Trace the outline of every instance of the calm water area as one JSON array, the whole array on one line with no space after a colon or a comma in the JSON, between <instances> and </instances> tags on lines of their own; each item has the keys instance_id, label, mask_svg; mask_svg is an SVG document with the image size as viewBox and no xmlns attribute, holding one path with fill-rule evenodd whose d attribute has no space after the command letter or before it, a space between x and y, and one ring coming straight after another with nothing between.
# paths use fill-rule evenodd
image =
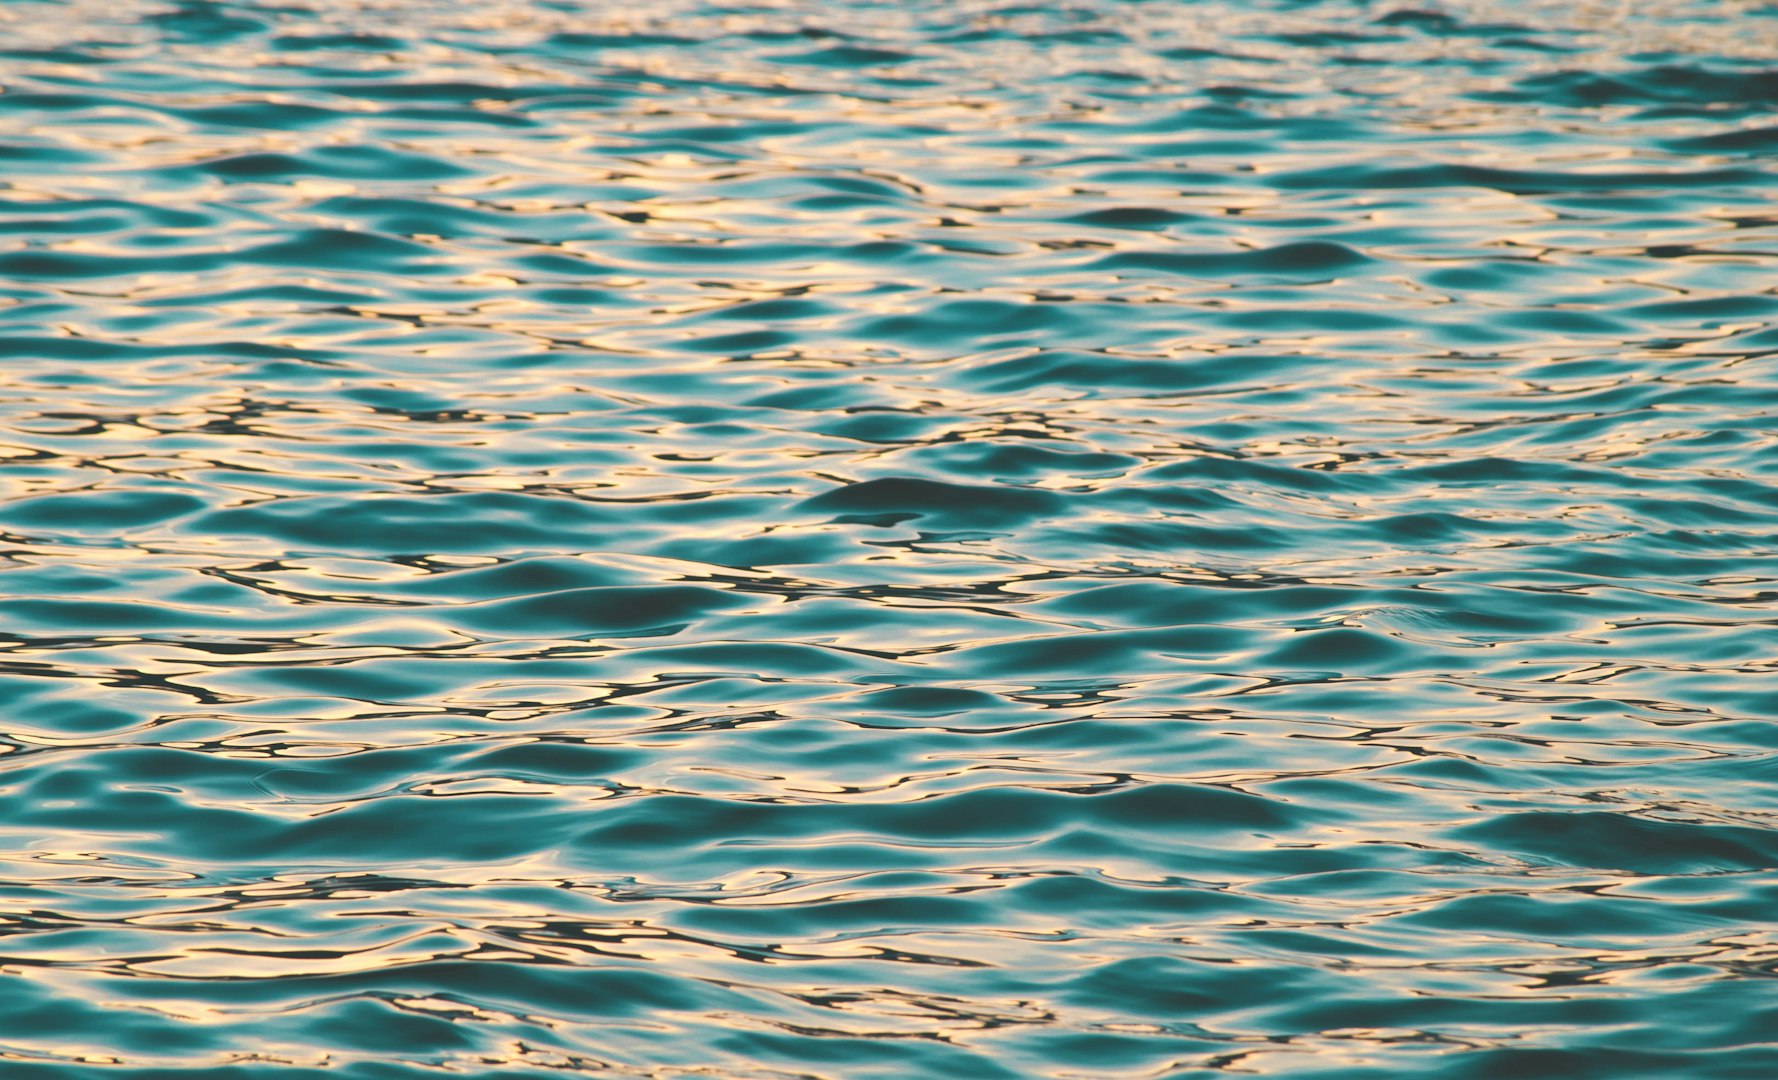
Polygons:
<instances>
[{"instance_id":1,"label":"calm water area","mask_svg":"<svg viewBox=\"0 0 1778 1080\"><path fill-rule=\"evenodd\" d=\"M589 1076L659 1080L1140 1080L1144 1078L1772 1080L1778 1056L1778 7L1740 0L827 0L4 0L0 24L0 1080L405 1080Z\"/></svg>"}]
</instances>

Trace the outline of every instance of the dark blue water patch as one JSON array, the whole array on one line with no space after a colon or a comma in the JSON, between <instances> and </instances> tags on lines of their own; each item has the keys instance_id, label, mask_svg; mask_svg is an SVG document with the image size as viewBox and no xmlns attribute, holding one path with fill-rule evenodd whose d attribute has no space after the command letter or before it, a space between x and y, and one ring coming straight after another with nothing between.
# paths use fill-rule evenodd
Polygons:
<instances>
[{"instance_id":1,"label":"dark blue water patch","mask_svg":"<svg viewBox=\"0 0 1778 1080\"><path fill-rule=\"evenodd\" d=\"M299 52L342 49L388 52L399 50L407 46L408 42L402 38L383 34L357 32L351 33L284 34L273 37L270 42L271 47L279 51Z\"/></svg>"},{"instance_id":2,"label":"dark blue water patch","mask_svg":"<svg viewBox=\"0 0 1778 1080\"><path fill-rule=\"evenodd\" d=\"M343 100L385 102L449 102L467 106L476 101L514 102L564 93L574 93L578 88L571 85L539 85L535 83L517 86L466 80L409 80L399 78L395 72L390 72L391 78L332 83L323 81L314 88Z\"/></svg>"},{"instance_id":3,"label":"dark blue water patch","mask_svg":"<svg viewBox=\"0 0 1778 1080\"><path fill-rule=\"evenodd\" d=\"M183 0L174 9L145 16L143 22L172 39L196 42L218 42L257 33L266 29L267 24L236 9L234 5L203 0Z\"/></svg>"},{"instance_id":4,"label":"dark blue water patch","mask_svg":"<svg viewBox=\"0 0 1778 1080\"><path fill-rule=\"evenodd\" d=\"M561 31L550 36L549 43L570 48L609 49L632 49L696 44L700 39L667 33L634 31L607 33L598 33L578 31Z\"/></svg>"},{"instance_id":5,"label":"dark blue water patch","mask_svg":"<svg viewBox=\"0 0 1778 1080\"><path fill-rule=\"evenodd\" d=\"M73 494L45 496L11 503L5 508L5 522L10 525L49 530L53 533L110 532L129 529L194 513L204 508L204 501L182 490L93 490Z\"/></svg>"},{"instance_id":6,"label":"dark blue water patch","mask_svg":"<svg viewBox=\"0 0 1778 1080\"><path fill-rule=\"evenodd\" d=\"M1147 231L1156 231L1194 219L1191 215L1156 207L1120 207L1092 211L1078 215L1073 220L1079 223L1098 227Z\"/></svg>"},{"instance_id":7,"label":"dark blue water patch","mask_svg":"<svg viewBox=\"0 0 1778 1080\"><path fill-rule=\"evenodd\" d=\"M67 166L96 164L104 159L88 151L65 146L47 145L30 141L10 141L0 142L0 162L12 163L17 167L27 167L43 165L58 165Z\"/></svg>"},{"instance_id":8,"label":"dark blue water patch","mask_svg":"<svg viewBox=\"0 0 1778 1080\"><path fill-rule=\"evenodd\" d=\"M1344 245L1328 242L1302 242L1253 251L1229 253L1176 252L1163 250L1121 252L1100 260L1094 268L1108 270L1158 270L1203 277L1219 277L1226 274L1299 275L1320 275L1369 262L1368 256Z\"/></svg>"},{"instance_id":9,"label":"dark blue water patch","mask_svg":"<svg viewBox=\"0 0 1778 1080\"><path fill-rule=\"evenodd\" d=\"M1528 32L1532 27L1514 23L1469 23L1447 12L1416 8L1399 8L1376 17L1373 21L1378 26L1407 28L1423 33L1440 36L1490 36L1518 34Z\"/></svg>"},{"instance_id":10,"label":"dark blue water patch","mask_svg":"<svg viewBox=\"0 0 1778 1080\"><path fill-rule=\"evenodd\" d=\"M1690 136L1668 140L1664 145L1675 150L1708 153L1737 153L1762 154L1778 148L1778 128L1766 126L1733 129L1705 135Z\"/></svg>"},{"instance_id":11,"label":"dark blue water patch","mask_svg":"<svg viewBox=\"0 0 1778 1080\"><path fill-rule=\"evenodd\" d=\"M867 68L905 63L916 58L911 54L895 50L852 45L836 45L808 52L772 55L771 59L778 63L804 65L826 68Z\"/></svg>"},{"instance_id":12,"label":"dark blue water patch","mask_svg":"<svg viewBox=\"0 0 1778 1080\"><path fill-rule=\"evenodd\" d=\"M1569 192L1610 192L1643 189L1666 189L1714 186L1752 182L1756 174L1751 170L1732 168L1676 171L1626 171L1573 173L1517 170L1453 164L1400 167L1345 167L1279 175L1268 180L1275 186L1304 189L1368 188L1372 189L1460 187L1488 188L1517 196Z\"/></svg>"},{"instance_id":13,"label":"dark blue water patch","mask_svg":"<svg viewBox=\"0 0 1778 1080\"><path fill-rule=\"evenodd\" d=\"M626 588L597 588L555 591L530 597L469 606L449 613L450 621L485 633L492 632L514 637L555 637L606 634L615 631L683 626L714 610L746 604L745 600L722 591L696 586L638 586Z\"/></svg>"},{"instance_id":14,"label":"dark blue water patch","mask_svg":"<svg viewBox=\"0 0 1778 1080\"><path fill-rule=\"evenodd\" d=\"M193 528L218 535L262 535L302 547L396 553L414 552L573 548L573 533L614 521L617 511L578 501L496 493L362 499L317 497L285 499L211 512L191 523Z\"/></svg>"},{"instance_id":15,"label":"dark blue water patch","mask_svg":"<svg viewBox=\"0 0 1778 1080\"><path fill-rule=\"evenodd\" d=\"M33 48L28 47L0 48L0 55L23 61L40 61L59 64L100 64L112 62L112 58L105 55L101 50L123 46L122 42L95 41L66 47Z\"/></svg>"},{"instance_id":16,"label":"dark blue water patch","mask_svg":"<svg viewBox=\"0 0 1778 1080\"><path fill-rule=\"evenodd\" d=\"M1013 523L1030 517L1061 512L1066 505L1063 495L1041 489L966 485L909 477L891 477L854 483L821 494L805 502L804 509L815 512L877 513L906 512L957 524L1004 522Z\"/></svg>"},{"instance_id":17,"label":"dark blue water patch","mask_svg":"<svg viewBox=\"0 0 1778 1080\"><path fill-rule=\"evenodd\" d=\"M413 180L431 180L467 174L470 170L432 156L406 154L387 148L363 146L323 146L295 155L268 153L246 154L203 163L196 167L214 175L236 181L263 181L308 176L348 179Z\"/></svg>"},{"instance_id":18,"label":"dark blue water patch","mask_svg":"<svg viewBox=\"0 0 1778 1080\"><path fill-rule=\"evenodd\" d=\"M1298 33L1272 33L1254 36L1254 40L1262 40L1290 46L1314 48L1327 48L1359 45L1399 40L1399 35L1383 32L1359 32L1344 30L1327 29Z\"/></svg>"},{"instance_id":19,"label":"dark blue water patch","mask_svg":"<svg viewBox=\"0 0 1778 1080\"><path fill-rule=\"evenodd\" d=\"M314 265L340 269L359 268L391 273L425 273L432 254L427 247L396 238L339 229L315 229L238 253L234 257L238 261L278 266Z\"/></svg>"},{"instance_id":20,"label":"dark blue water patch","mask_svg":"<svg viewBox=\"0 0 1778 1080\"><path fill-rule=\"evenodd\" d=\"M1765 70L1745 70L1697 64L1661 64L1611 73L1575 69L1528 75L1509 88L1473 94L1480 100L1508 102L1536 101L1542 104L1581 107L1616 105L1679 106L1691 109L1742 109L1762 112L1778 100L1778 79Z\"/></svg>"},{"instance_id":21,"label":"dark blue water patch","mask_svg":"<svg viewBox=\"0 0 1778 1080\"><path fill-rule=\"evenodd\" d=\"M338 122L343 118L338 110L289 101L261 100L257 101L238 101L222 105L201 106L172 110L173 115L207 127L238 128L283 131L316 127ZM230 169L242 170L233 175L244 175L253 169L254 156L244 155L231 162L219 162L209 167L220 175L231 175Z\"/></svg>"},{"instance_id":22,"label":"dark blue water patch","mask_svg":"<svg viewBox=\"0 0 1778 1080\"><path fill-rule=\"evenodd\" d=\"M128 107L129 103L124 99L100 94L63 92L37 92L9 89L0 95L0 111L42 112L47 113L72 112L93 109Z\"/></svg>"},{"instance_id":23,"label":"dark blue water patch","mask_svg":"<svg viewBox=\"0 0 1778 1080\"><path fill-rule=\"evenodd\" d=\"M1599 812L1557 815L1529 815L1521 819L1508 818L1495 825L1470 829L1469 833L1481 836L1492 834L1509 849L1571 865L1597 865L1646 874L1664 874L1771 869L1778 853L1773 850L1769 831L1728 824L1674 821Z\"/></svg>"}]
</instances>

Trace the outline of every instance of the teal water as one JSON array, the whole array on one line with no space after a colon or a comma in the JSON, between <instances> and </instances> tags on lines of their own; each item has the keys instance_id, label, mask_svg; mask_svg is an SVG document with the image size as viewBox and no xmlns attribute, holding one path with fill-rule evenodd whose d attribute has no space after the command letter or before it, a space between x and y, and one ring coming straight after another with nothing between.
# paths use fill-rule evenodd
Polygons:
<instances>
[{"instance_id":1,"label":"teal water","mask_svg":"<svg viewBox=\"0 0 1778 1080\"><path fill-rule=\"evenodd\" d=\"M560 1L6 2L0 22L0 1080L508 1077L793 1078L1747 1078L1778 1077L1778 9L1745 2L1316 2Z\"/></svg>"}]
</instances>

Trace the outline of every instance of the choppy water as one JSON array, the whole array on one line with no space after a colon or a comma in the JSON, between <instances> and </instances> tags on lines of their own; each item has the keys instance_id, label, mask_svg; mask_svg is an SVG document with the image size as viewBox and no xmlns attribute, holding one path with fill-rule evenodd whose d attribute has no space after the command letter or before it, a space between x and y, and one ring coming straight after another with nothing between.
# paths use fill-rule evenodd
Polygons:
<instances>
[{"instance_id":1,"label":"choppy water","mask_svg":"<svg viewBox=\"0 0 1778 1080\"><path fill-rule=\"evenodd\" d=\"M1778 10L1745 3L1018 3L198 2L81 1L0 6L0 701L1 1077L800 1077L1770 1077L1778 1074L1778 262Z\"/></svg>"}]
</instances>

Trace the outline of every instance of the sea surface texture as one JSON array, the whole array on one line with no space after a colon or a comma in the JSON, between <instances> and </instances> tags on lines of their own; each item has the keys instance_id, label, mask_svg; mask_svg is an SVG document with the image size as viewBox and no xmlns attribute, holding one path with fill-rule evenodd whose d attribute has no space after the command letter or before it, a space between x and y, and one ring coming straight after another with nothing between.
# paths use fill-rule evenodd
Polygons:
<instances>
[{"instance_id":1,"label":"sea surface texture","mask_svg":"<svg viewBox=\"0 0 1778 1080\"><path fill-rule=\"evenodd\" d=\"M976 1080L1149 1078L1771 1080L1778 1068L1778 9L1739 1L1163 0L145 2L7 2L0 10L0 1075L5 1080L406 1080L587 1075L665 1080Z\"/></svg>"}]
</instances>

